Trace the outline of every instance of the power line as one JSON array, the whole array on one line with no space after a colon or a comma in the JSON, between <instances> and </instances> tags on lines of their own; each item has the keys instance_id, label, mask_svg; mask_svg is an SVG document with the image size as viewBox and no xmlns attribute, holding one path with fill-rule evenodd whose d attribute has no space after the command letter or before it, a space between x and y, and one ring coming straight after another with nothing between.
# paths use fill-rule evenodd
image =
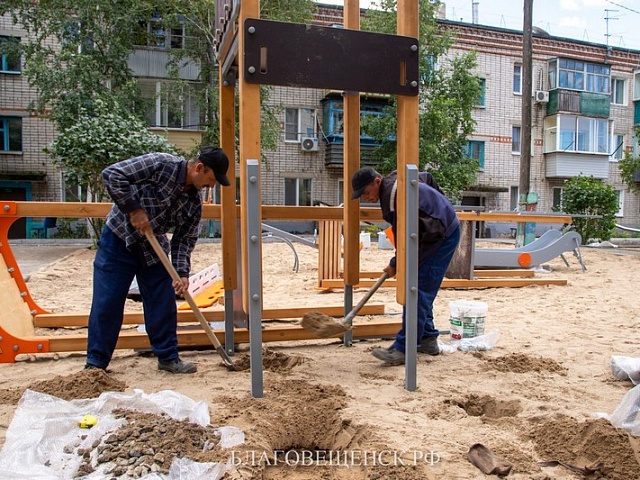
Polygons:
<instances>
[{"instance_id":1,"label":"power line","mask_svg":"<svg viewBox=\"0 0 640 480\"><path fill-rule=\"evenodd\" d=\"M607 2L612 4L621 8L623 8L631 12L638 14L640 14L640 11L632 9L623 5L617 3L611 0L606 0Z\"/></svg>"}]
</instances>

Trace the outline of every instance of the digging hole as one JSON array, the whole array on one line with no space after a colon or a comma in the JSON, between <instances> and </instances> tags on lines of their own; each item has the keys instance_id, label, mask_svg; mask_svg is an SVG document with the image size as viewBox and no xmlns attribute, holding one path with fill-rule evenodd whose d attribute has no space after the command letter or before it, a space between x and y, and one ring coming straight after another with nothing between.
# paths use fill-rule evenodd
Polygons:
<instances>
[{"instance_id":1,"label":"digging hole","mask_svg":"<svg viewBox=\"0 0 640 480\"><path fill-rule=\"evenodd\" d=\"M521 405L519 400L500 400L488 395L481 396L472 394L463 399L451 400L445 400L445 403L454 405L460 407L469 415L479 417L483 416L489 418L499 418L516 416L521 410Z\"/></svg>"},{"instance_id":2,"label":"digging hole","mask_svg":"<svg viewBox=\"0 0 640 480\"><path fill-rule=\"evenodd\" d=\"M257 477L266 470L270 470L278 478L277 472L281 469L329 465L332 460L334 465L341 459L343 464L346 453L357 448L366 431L366 427L353 424L351 420L342 417L344 408L347 404L347 398L343 389L335 385L315 385L301 380L272 378L263 398L257 401L252 399L242 400L234 399L234 410L242 413L243 421L251 425L246 444L235 451L234 462L236 466L251 467Z\"/></svg>"}]
</instances>

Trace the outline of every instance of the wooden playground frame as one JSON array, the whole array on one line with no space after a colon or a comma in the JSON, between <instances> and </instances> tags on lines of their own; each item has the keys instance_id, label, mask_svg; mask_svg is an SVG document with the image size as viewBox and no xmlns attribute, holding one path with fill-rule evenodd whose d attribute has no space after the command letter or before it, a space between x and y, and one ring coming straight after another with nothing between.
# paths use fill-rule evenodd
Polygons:
<instances>
[{"instance_id":1,"label":"wooden playground frame","mask_svg":"<svg viewBox=\"0 0 640 480\"><path fill-rule=\"evenodd\" d=\"M81 334L58 336L34 336L34 328L83 327L87 325L88 313L52 313L41 307L31 295L8 241L8 230L12 223L20 217L105 217L112 204L17 202L1 202L0 209L0 293L4 307L0 315L0 363L13 362L17 355L53 352L83 351L86 347L86 336ZM277 220L320 219L321 229L326 229L326 235L320 234L318 259L319 281L324 288L344 289L345 281L341 266L343 254L341 249L342 233L339 207L318 207L302 208L263 206L263 218ZM532 271L519 270L474 271L475 278L444 279L443 288L467 288L516 287L540 284L549 285L564 285L567 281L550 279L534 279ZM276 308L262 310L262 319L299 318L309 311L316 310L338 318L345 312L342 306L310 306L302 308ZM314 339L313 335L296 325L280 325L263 330L263 342L269 342ZM400 323L385 321L354 325L354 337L372 337L394 335ZM178 330L179 344L183 347L207 347L210 342L204 331L186 327ZM523 218L517 214L477 213L459 212L462 223L492 220L512 221ZM149 348L147 334L124 330L116 348ZM368 287L372 285L379 272L359 272L358 287ZM222 212L220 206L204 205L202 219L219 219ZM142 312L126 312L123 325L136 325L144 323ZM217 309L202 309L207 321L223 321L225 312ZM365 208L361 210L362 218L372 222L381 221L379 209ZM370 304L363 308L361 315L384 315L384 305ZM571 217L561 216L528 216L527 220L566 222ZM179 310L178 322L182 324L197 322L192 311ZM248 330L240 328L233 331L236 343L248 343ZM384 287L397 288L397 279L385 281ZM213 331L220 341L224 341L224 330Z\"/></svg>"}]
</instances>

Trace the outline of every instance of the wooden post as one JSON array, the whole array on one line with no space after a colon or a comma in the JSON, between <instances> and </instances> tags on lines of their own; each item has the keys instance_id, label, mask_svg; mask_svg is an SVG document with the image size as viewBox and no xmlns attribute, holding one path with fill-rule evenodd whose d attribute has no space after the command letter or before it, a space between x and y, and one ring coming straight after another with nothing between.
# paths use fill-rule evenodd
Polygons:
<instances>
[{"instance_id":1,"label":"wooden post","mask_svg":"<svg viewBox=\"0 0 640 480\"><path fill-rule=\"evenodd\" d=\"M343 219L344 227L344 279L346 285L356 285L359 281L359 227L360 223L359 212L359 200L352 200L351 178L360 165L360 99L359 92L344 92L344 142L343 153L344 161L343 165L344 191L345 197L343 201L344 205ZM344 9L344 28L355 30L360 30L360 17L359 0L345 0Z\"/></svg>"},{"instance_id":2,"label":"wooden post","mask_svg":"<svg viewBox=\"0 0 640 480\"><path fill-rule=\"evenodd\" d=\"M406 186L406 166L411 164L419 167L418 155L419 151L418 138L419 131L418 124L418 116L419 96L398 95L397 162L398 182L397 199L405 199ZM397 201L397 234L399 238L396 238L397 262L398 269L396 275L398 284L396 296L399 304L406 305L406 287L404 279L404 267L406 260L406 240L404 236L406 220L406 206L403 201ZM397 34L418 38L418 3L414 0L398 0L398 7Z\"/></svg>"},{"instance_id":3,"label":"wooden post","mask_svg":"<svg viewBox=\"0 0 640 480\"><path fill-rule=\"evenodd\" d=\"M240 188L243 193L248 180L246 162L248 160L261 160L260 142L260 85L246 82L245 73L244 45L245 39L244 25L246 18L259 18L259 0L246 0L241 3L239 18L239 51L238 59L239 67L239 99L240 104L239 113L240 145ZM242 241L242 277L243 307L245 312L249 312L249 267L247 243ZM250 207L241 195L241 235L244 240L248 237L247 224ZM260 252L262 248L262 241L259 237ZM261 212L258 211L259 219L261 224ZM258 177L258 184L261 185L261 181ZM260 281L262 292L262 277ZM259 273L262 275L262 268Z\"/></svg>"}]
</instances>

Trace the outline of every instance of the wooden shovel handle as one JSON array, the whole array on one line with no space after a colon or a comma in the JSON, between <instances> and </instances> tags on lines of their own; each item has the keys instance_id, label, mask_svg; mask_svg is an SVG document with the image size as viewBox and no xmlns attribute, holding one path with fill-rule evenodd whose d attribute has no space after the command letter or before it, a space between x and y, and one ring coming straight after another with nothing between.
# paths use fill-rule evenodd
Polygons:
<instances>
[{"instance_id":1,"label":"wooden shovel handle","mask_svg":"<svg viewBox=\"0 0 640 480\"><path fill-rule=\"evenodd\" d=\"M174 281L183 282L175 269L153 233L151 230L147 230L144 234L167 271ZM216 349L220 349L221 345L210 326L189 292L186 289L183 294L184 296L207 335Z\"/></svg>"}]
</instances>

